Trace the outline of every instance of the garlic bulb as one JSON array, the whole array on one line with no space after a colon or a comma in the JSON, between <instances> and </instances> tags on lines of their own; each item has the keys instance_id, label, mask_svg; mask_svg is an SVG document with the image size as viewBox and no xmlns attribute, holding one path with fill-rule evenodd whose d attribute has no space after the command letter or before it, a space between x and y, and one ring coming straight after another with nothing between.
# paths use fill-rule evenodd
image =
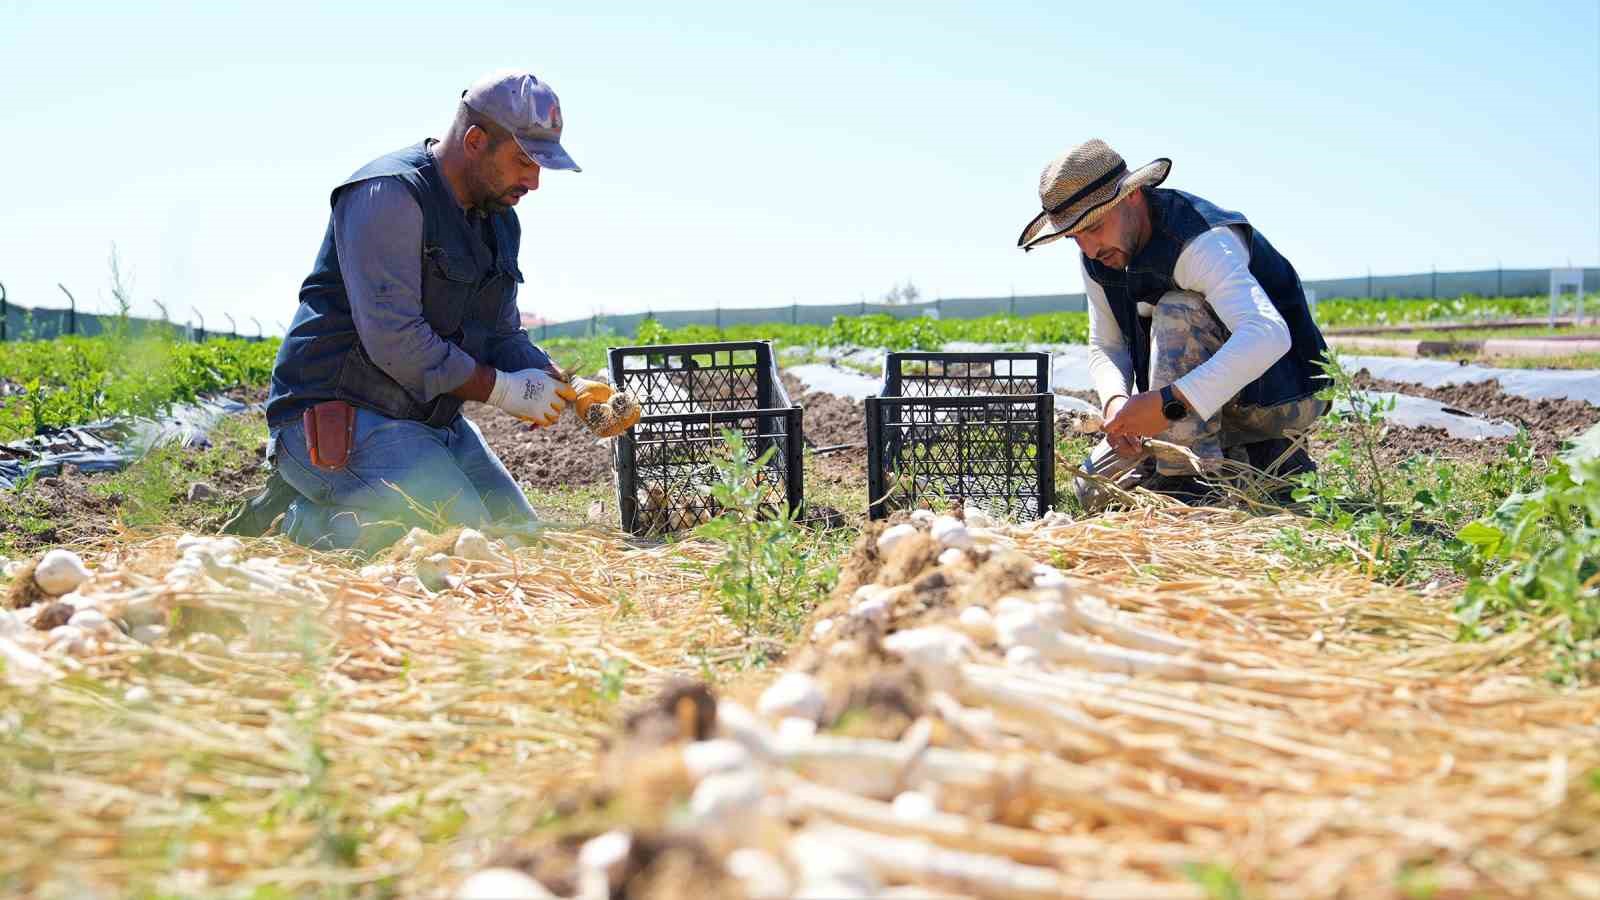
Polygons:
<instances>
[{"instance_id":1,"label":"garlic bulb","mask_svg":"<svg viewBox=\"0 0 1600 900\"><path fill-rule=\"evenodd\" d=\"M967 526L960 521L950 516L941 516L934 520L930 529L931 536L945 546L958 549L970 549L973 545L973 537Z\"/></svg>"},{"instance_id":2,"label":"garlic bulb","mask_svg":"<svg viewBox=\"0 0 1600 900\"><path fill-rule=\"evenodd\" d=\"M966 635L943 626L930 626L897 632L884 639L883 646L885 650L915 666L941 670L953 669L974 651L974 645Z\"/></svg>"},{"instance_id":3,"label":"garlic bulb","mask_svg":"<svg viewBox=\"0 0 1600 900\"><path fill-rule=\"evenodd\" d=\"M996 524L995 519L978 507L965 507L963 514L966 525L970 528L993 528Z\"/></svg>"},{"instance_id":4,"label":"garlic bulb","mask_svg":"<svg viewBox=\"0 0 1600 900\"><path fill-rule=\"evenodd\" d=\"M788 873L778 859L765 851L748 847L735 850L727 856L725 867L729 874L740 881L749 900L784 900L791 894L791 882Z\"/></svg>"},{"instance_id":5,"label":"garlic bulb","mask_svg":"<svg viewBox=\"0 0 1600 900\"><path fill-rule=\"evenodd\" d=\"M682 758L685 769L693 780L698 781L716 773L736 771L746 768L751 762L751 752L738 741L726 738L687 743L682 750Z\"/></svg>"},{"instance_id":6,"label":"garlic bulb","mask_svg":"<svg viewBox=\"0 0 1600 900\"><path fill-rule=\"evenodd\" d=\"M87 642L85 632L81 629L71 625L62 625L50 630L46 647L46 651L72 655L82 654L87 648Z\"/></svg>"},{"instance_id":7,"label":"garlic bulb","mask_svg":"<svg viewBox=\"0 0 1600 900\"><path fill-rule=\"evenodd\" d=\"M119 631L116 627L104 613L96 608L79 609L69 620L67 624L79 628L89 634L96 634L107 635Z\"/></svg>"},{"instance_id":8,"label":"garlic bulb","mask_svg":"<svg viewBox=\"0 0 1600 900\"><path fill-rule=\"evenodd\" d=\"M503 563L507 562L506 558L496 551L487 537L479 531L469 528L463 530L458 537L454 546L453 555L464 559L488 562Z\"/></svg>"},{"instance_id":9,"label":"garlic bulb","mask_svg":"<svg viewBox=\"0 0 1600 900\"><path fill-rule=\"evenodd\" d=\"M480 870L464 881L457 890L454 900L556 900L556 896L534 879L519 870L501 867Z\"/></svg>"},{"instance_id":10,"label":"garlic bulb","mask_svg":"<svg viewBox=\"0 0 1600 900\"><path fill-rule=\"evenodd\" d=\"M796 717L816 719L822 715L825 704L825 697L816 679L803 673L790 671L784 674L763 693L758 703L758 710L762 715L774 718Z\"/></svg>"},{"instance_id":11,"label":"garlic bulb","mask_svg":"<svg viewBox=\"0 0 1600 900\"><path fill-rule=\"evenodd\" d=\"M877 548L880 553L885 554L891 553L893 548L905 539L917 533L917 528L909 523L903 523L889 527L877 539Z\"/></svg>"},{"instance_id":12,"label":"garlic bulb","mask_svg":"<svg viewBox=\"0 0 1600 900\"><path fill-rule=\"evenodd\" d=\"M72 591L90 577L90 573L79 556L70 550L55 548L46 553L35 567L33 575L35 582L42 591L53 596L58 596Z\"/></svg>"}]
</instances>

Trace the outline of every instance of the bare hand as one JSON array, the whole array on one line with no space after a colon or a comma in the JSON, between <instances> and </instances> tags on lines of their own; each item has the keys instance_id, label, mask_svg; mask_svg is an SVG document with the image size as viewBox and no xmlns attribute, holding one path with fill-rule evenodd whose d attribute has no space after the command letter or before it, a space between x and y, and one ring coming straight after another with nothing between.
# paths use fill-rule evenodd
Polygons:
<instances>
[{"instance_id":1,"label":"bare hand","mask_svg":"<svg viewBox=\"0 0 1600 900\"><path fill-rule=\"evenodd\" d=\"M1153 437L1166 430L1171 424L1163 412L1159 392L1149 391L1138 394L1122 403L1105 425L1105 434L1115 447L1118 438L1136 443L1142 439Z\"/></svg>"},{"instance_id":2,"label":"bare hand","mask_svg":"<svg viewBox=\"0 0 1600 900\"><path fill-rule=\"evenodd\" d=\"M1139 455L1143 452L1139 440L1119 435L1107 434L1107 442L1111 449L1120 457L1130 459ZM1115 397L1104 407L1104 420L1110 422L1128 401L1128 397Z\"/></svg>"}]
</instances>

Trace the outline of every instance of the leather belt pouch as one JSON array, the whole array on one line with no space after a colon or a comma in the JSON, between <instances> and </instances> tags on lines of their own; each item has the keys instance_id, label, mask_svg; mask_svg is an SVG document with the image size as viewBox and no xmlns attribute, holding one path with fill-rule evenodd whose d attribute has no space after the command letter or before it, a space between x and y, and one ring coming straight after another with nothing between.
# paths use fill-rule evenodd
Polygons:
<instances>
[{"instance_id":1,"label":"leather belt pouch","mask_svg":"<svg viewBox=\"0 0 1600 900\"><path fill-rule=\"evenodd\" d=\"M306 436L308 453L313 464L319 468L337 470L345 468L353 442L355 408L345 401L332 400L318 403L303 413L303 423Z\"/></svg>"}]
</instances>

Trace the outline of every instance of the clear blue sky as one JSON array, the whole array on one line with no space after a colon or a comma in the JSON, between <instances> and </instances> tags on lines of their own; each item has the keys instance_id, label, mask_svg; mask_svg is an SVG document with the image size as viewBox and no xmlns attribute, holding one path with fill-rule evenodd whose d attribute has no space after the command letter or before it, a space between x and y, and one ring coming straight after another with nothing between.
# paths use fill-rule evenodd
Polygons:
<instances>
[{"instance_id":1,"label":"clear blue sky","mask_svg":"<svg viewBox=\"0 0 1600 900\"><path fill-rule=\"evenodd\" d=\"M197 306L210 325L287 322L326 224L328 189L370 158L443 130L461 90L485 70L521 65L550 82L561 95L569 148L585 172L551 172L523 203L522 309L558 319L643 309L870 301L909 277L927 297L1080 291L1074 251L1060 243L1024 256L1013 242L1036 207L1038 170L1070 145L1098 135L1137 165L1161 155L1176 160L1169 183L1246 213L1308 278L1414 271L1600 263L1600 3L1319 3L1061 3L776 4L488 2L372 5L303 3L236 4L0 2L0 108L5 126L0 185L0 276L15 303L60 306L62 280L90 310L109 303L105 262L113 240L134 274L140 313L158 296L182 319Z\"/></svg>"}]
</instances>

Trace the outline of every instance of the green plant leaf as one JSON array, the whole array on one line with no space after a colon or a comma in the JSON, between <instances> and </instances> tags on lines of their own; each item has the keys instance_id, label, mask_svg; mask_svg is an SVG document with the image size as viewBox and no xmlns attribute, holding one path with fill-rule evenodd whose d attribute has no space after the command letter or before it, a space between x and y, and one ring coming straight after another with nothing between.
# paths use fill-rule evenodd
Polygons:
<instances>
[{"instance_id":1,"label":"green plant leaf","mask_svg":"<svg viewBox=\"0 0 1600 900\"><path fill-rule=\"evenodd\" d=\"M1457 534L1458 539L1475 547L1481 548L1486 555L1494 555L1504 538L1504 532L1494 526L1482 521L1475 521L1464 526Z\"/></svg>"},{"instance_id":2,"label":"green plant leaf","mask_svg":"<svg viewBox=\"0 0 1600 900\"><path fill-rule=\"evenodd\" d=\"M1574 439L1568 447L1557 456L1568 465L1573 482L1579 484L1585 483L1591 473L1589 463L1600 459L1600 423L1596 423L1581 435Z\"/></svg>"}]
</instances>

